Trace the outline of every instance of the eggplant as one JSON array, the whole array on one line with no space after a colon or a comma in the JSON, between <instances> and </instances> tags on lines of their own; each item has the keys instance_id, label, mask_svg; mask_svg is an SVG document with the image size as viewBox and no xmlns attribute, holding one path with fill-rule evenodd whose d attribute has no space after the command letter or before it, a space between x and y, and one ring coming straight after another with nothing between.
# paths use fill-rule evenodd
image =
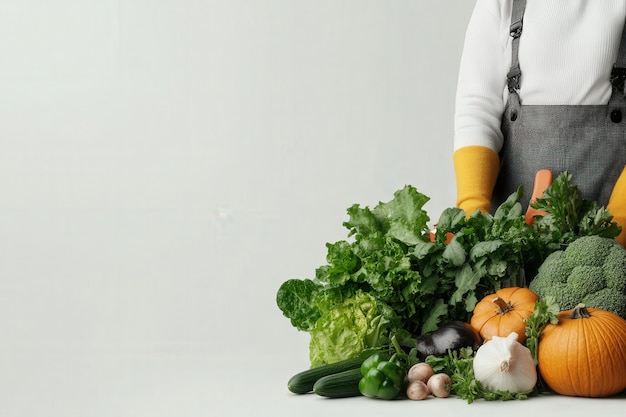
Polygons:
<instances>
[{"instance_id":1,"label":"eggplant","mask_svg":"<svg viewBox=\"0 0 626 417\"><path fill-rule=\"evenodd\" d=\"M483 341L479 333L468 323L461 321L450 321L440 326L436 331L417 337L416 349L418 358L423 361L428 356L445 356L450 351L458 350L465 347L471 347L475 351L479 348Z\"/></svg>"}]
</instances>

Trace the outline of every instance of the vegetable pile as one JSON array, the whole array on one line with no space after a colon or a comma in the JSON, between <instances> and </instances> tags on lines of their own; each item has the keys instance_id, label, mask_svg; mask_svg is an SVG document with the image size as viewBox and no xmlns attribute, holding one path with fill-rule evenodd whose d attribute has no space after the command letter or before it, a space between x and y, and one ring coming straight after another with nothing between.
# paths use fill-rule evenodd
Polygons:
<instances>
[{"instance_id":1,"label":"vegetable pile","mask_svg":"<svg viewBox=\"0 0 626 417\"><path fill-rule=\"evenodd\" d=\"M607 209L583 198L568 173L564 171L532 205L540 214L528 225L520 204L521 187L492 214L477 212L470 215L455 207L445 209L439 217L434 231L429 226L430 218L423 207L430 200L410 184L395 192L392 200L379 203L373 208L354 205L347 209L348 219L343 224L348 230L347 239L327 244L326 264L316 268L314 278L286 280L276 293L276 304L295 328L310 333L309 357L311 368L294 376L287 387L295 393L315 392L324 397L362 396L386 399L408 398L414 400L453 395L471 402L477 399L493 400L523 399L547 390L560 393L554 382L542 380L541 346L542 334L553 326L559 327L564 319L557 313L575 306L560 306L565 301L586 304L590 311L602 311L617 317L626 309L626 249L612 239L622 231ZM622 348L621 356L606 361L626 376L626 351ZM430 367L428 378L413 378L417 364ZM612 387L611 395L626 389L626 382L618 379ZM595 392L582 389L571 395L598 396ZM575 249L585 254L571 256L572 262L562 261ZM428 385L428 379L440 374L433 381L437 394ZM567 285L572 286L571 296L560 290Z\"/></svg>"}]
</instances>

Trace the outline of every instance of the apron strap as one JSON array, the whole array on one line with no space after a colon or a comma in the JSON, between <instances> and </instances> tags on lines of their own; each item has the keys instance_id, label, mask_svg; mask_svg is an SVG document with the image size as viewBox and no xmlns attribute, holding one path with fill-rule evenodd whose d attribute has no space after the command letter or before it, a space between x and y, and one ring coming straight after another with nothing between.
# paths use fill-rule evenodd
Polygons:
<instances>
[{"instance_id":1,"label":"apron strap","mask_svg":"<svg viewBox=\"0 0 626 417\"><path fill-rule=\"evenodd\" d=\"M626 112L625 92L626 70L626 23L622 32L621 41L617 57L611 72L610 80L612 87L612 93L608 105L608 110L610 118L613 122L617 123L621 122L623 117Z\"/></svg>"},{"instance_id":2,"label":"apron strap","mask_svg":"<svg viewBox=\"0 0 626 417\"><path fill-rule=\"evenodd\" d=\"M611 83L614 91L620 92L624 95L624 82L626 79L626 24L622 32L622 34L620 46L616 60L611 73Z\"/></svg>"},{"instance_id":3,"label":"apron strap","mask_svg":"<svg viewBox=\"0 0 626 417\"><path fill-rule=\"evenodd\" d=\"M509 93L509 112L508 116L511 121L516 121L520 106L519 90L520 86L521 74L519 63L519 39L522 32L523 20L526 4L526 0L513 0L510 27L510 34L512 38L512 53L511 66L507 76L507 85ZM621 122L623 115L626 115L625 89L626 83L626 23L622 31L620 46L617 57L612 70L610 80L612 87L612 94L608 104L608 110L612 121L617 123Z\"/></svg>"},{"instance_id":4,"label":"apron strap","mask_svg":"<svg viewBox=\"0 0 626 417\"><path fill-rule=\"evenodd\" d=\"M516 120L520 105L519 93L521 74L518 57L519 53L519 39L522 32L523 22L523 18L526 4L526 0L514 0L513 2L510 26L510 35L512 38L512 53L511 66L507 76L507 85L509 93L509 112L508 116L512 122Z\"/></svg>"}]
</instances>

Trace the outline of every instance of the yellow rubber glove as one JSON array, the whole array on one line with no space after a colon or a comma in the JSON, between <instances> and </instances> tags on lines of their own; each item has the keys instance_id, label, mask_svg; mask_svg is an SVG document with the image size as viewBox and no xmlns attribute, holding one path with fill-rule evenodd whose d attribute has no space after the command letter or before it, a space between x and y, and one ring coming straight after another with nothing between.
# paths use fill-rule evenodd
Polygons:
<instances>
[{"instance_id":1,"label":"yellow rubber glove","mask_svg":"<svg viewBox=\"0 0 626 417\"><path fill-rule=\"evenodd\" d=\"M615 238L624 246L626 246L626 167L620 175L614 187L608 203L607 208L614 217L612 220L622 227L622 232Z\"/></svg>"},{"instance_id":2,"label":"yellow rubber glove","mask_svg":"<svg viewBox=\"0 0 626 417\"><path fill-rule=\"evenodd\" d=\"M483 212L489 212L491 204L491 198L499 170L499 157L497 153L491 149L483 146L468 146L457 149L454 153L453 156L457 188L457 206L465 211L468 216L475 212L478 209Z\"/></svg>"}]
</instances>

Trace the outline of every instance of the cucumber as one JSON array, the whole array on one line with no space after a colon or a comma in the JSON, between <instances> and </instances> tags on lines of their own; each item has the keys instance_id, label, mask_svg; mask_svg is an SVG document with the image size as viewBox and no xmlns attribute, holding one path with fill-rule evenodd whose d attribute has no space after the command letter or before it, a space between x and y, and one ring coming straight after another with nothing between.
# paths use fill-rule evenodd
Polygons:
<instances>
[{"instance_id":1,"label":"cucumber","mask_svg":"<svg viewBox=\"0 0 626 417\"><path fill-rule=\"evenodd\" d=\"M359 369L363 361L373 354L389 352L387 349L366 349L355 357L329 364L311 368L301 372L291 377L287 384L289 391L298 394L305 394L313 391L314 384L321 378L330 375L353 369Z\"/></svg>"},{"instance_id":2,"label":"cucumber","mask_svg":"<svg viewBox=\"0 0 626 417\"><path fill-rule=\"evenodd\" d=\"M357 368L319 378L313 387L313 392L321 396L332 398L342 398L360 396L361 394L359 390L359 382L362 376L359 368Z\"/></svg>"}]
</instances>

